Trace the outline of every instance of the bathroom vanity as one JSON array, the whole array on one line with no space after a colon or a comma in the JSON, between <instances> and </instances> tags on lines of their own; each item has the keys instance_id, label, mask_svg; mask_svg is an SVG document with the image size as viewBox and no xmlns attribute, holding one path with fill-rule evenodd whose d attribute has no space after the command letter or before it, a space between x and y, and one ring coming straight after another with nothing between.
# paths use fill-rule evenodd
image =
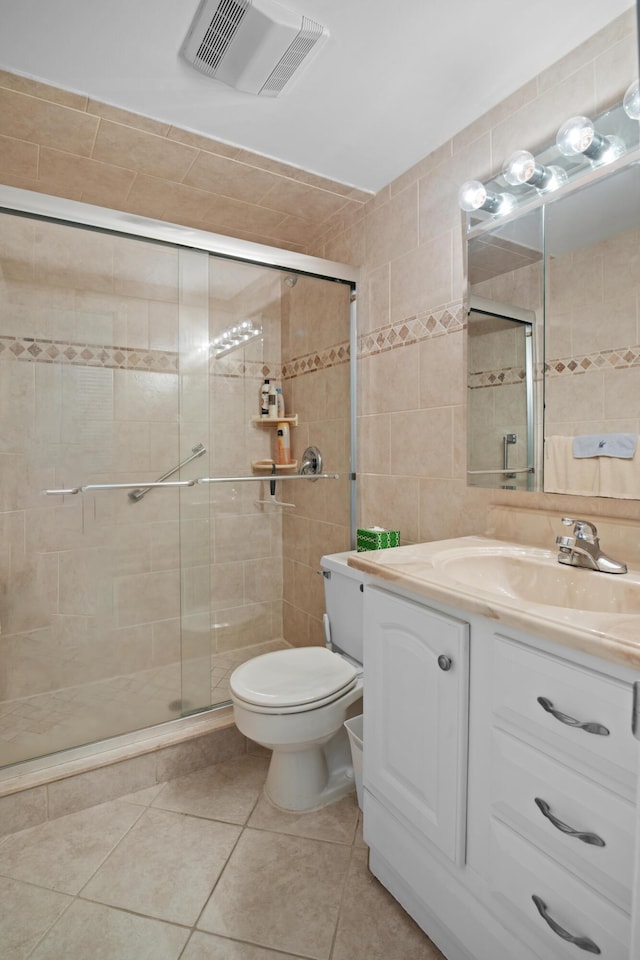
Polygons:
<instances>
[{"instance_id":1,"label":"bathroom vanity","mask_svg":"<svg viewBox=\"0 0 640 960\"><path fill-rule=\"evenodd\" d=\"M364 590L365 630L364 821L372 871L451 960L568 960L593 954L611 960L634 960L631 931L640 910L636 857L638 763L640 747L632 732L635 686L640 677L640 570L618 577L585 570L562 570L553 551L494 539L474 537L353 555L348 562L368 574Z\"/></svg>"}]
</instances>

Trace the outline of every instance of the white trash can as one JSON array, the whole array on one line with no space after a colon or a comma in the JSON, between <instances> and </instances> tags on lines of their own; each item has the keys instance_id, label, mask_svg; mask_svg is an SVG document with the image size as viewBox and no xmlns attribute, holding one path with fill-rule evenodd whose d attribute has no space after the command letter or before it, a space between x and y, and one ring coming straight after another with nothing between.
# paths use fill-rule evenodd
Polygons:
<instances>
[{"instance_id":1,"label":"white trash can","mask_svg":"<svg viewBox=\"0 0 640 960\"><path fill-rule=\"evenodd\" d=\"M347 732L349 738L356 788L358 806L362 809L363 753L363 715L360 715L344 722L344 726Z\"/></svg>"}]
</instances>

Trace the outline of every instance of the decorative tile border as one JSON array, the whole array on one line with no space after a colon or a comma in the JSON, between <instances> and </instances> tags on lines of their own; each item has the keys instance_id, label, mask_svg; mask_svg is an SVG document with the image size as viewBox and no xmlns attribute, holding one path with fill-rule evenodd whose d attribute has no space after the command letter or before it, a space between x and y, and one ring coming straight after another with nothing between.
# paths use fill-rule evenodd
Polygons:
<instances>
[{"instance_id":1,"label":"decorative tile border","mask_svg":"<svg viewBox=\"0 0 640 960\"><path fill-rule=\"evenodd\" d=\"M517 367L503 368L490 371L482 371L468 375L467 386L472 389L512 385L522 383L526 378L526 370L518 365Z\"/></svg>"},{"instance_id":2,"label":"decorative tile border","mask_svg":"<svg viewBox=\"0 0 640 960\"><path fill-rule=\"evenodd\" d=\"M178 373L180 356L175 352L100 345L36 338L0 335L0 359L136 370L163 373ZM400 323L382 327L360 338L359 359L437 336L459 331L465 328L462 303L449 305L424 316L406 319ZM210 372L218 376L233 377L291 379L306 373L329 368L350 361L350 345L345 341L312 353L280 363L259 360L246 361L230 356L210 361ZM553 377L580 374L602 370L625 369L640 365L640 344L569 358L552 359L536 365L536 374ZM526 377L521 366L480 372L472 375L468 386L475 388L518 383Z\"/></svg>"},{"instance_id":3,"label":"decorative tile border","mask_svg":"<svg viewBox=\"0 0 640 960\"><path fill-rule=\"evenodd\" d=\"M210 364L210 373L217 376L257 379L267 377L283 380L292 379L303 374L332 367L350 361L350 348L348 340L312 353L280 363L274 363L262 361L244 361L230 356L217 359L212 358Z\"/></svg>"},{"instance_id":4,"label":"decorative tile border","mask_svg":"<svg viewBox=\"0 0 640 960\"><path fill-rule=\"evenodd\" d=\"M4 336L0 336L0 360L15 360L31 362L66 364L117 369L143 370L160 373L177 373L179 369L179 356L177 352L140 349L25 337ZM282 380L289 379L311 371L324 369L350 361L350 344L346 341L283 363L277 363L261 360L247 361L231 356L210 360L210 373L219 376L238 378L260 379L266 377Z\"/></svg>"},{"instance_id":5,"label":"decorative tile border","mask_svg":"<svg viewBox=\"0 0 640 960\"><path fill-rule=\"evenodd\" d=\"M107 346L24 337L0 336L0 359L99 367L115 369L132 369L163 373L176 373L178 368L178 354L170 351L144 350L114 346Z\"/></svg>"},{"instance_id":6,"label":"decorative tile border","mask_svg":"<svg viewBox=\"0 0 640 960\"><path fill-rule=\"evenodd\" d=\"M438 336L463 330L466 325L462 301L456 301L436 308L426 314L404 319L400 322L384 326L360 337L359 358L365 358L389 350L415 343Z\"/></svg>"},{"instance_id":7,"label":"decorative tile border","mask_svg":"<svg viewBox=\"0 0 640 960\"><path fill-rule=\"evenodd\" d=\"M640 344L571 358L552 359L535 365L536 379L540 379L544 376L551 377L578 375L606 370L620 370L640 365ZM518 367L510 367L478 372L470 375L468 382L469 388L474 389L521 383L526 377L525 369Z\"/></svg>"},{"instance_id":8,"label":"decorative tile border","mask_svg":"<svg viewBox=\"0 0 640 960\"><path fill-rule=\"evenodd\" d=\"M576 357L547 360L543 367L545 375L552 376L583 374L600 370L625 369L640 365L640 345L634 345L617 348L612 350L602 351L588 355L580 355Z\"/></svg>"},{"instance_id":9,"label":"decorative tile border","mask_svg":"<svg viewBox=\"0 0 640 960\"><path fill-rule=\"evenodd\" d=\"M248 361L230 355L222 358L211 357L209 363L209 373L213 376L240 379L244 378L258 380L266 378L282 379L282 364L265 361Z\"/></svg>"},{"instance_id":10,"label":"decorative tile border","mask_svg":"<svg viewBox=\"0 0 640 960\"><path fill-rule=\"evenodd\" d=\"M282 366L282 379L291 379L306 373L333 367L350 361L350 346L348 340L325 348L320 351L309 354L284 362Z\"/></svg>"}]
</instances>

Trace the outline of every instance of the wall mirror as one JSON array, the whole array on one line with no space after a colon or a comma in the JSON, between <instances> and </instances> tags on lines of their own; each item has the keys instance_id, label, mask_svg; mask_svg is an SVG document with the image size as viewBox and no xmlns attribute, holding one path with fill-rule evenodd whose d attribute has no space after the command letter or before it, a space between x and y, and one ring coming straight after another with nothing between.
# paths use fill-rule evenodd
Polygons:
<instances>
[{"instance_id":1,"label":"wall mirror","mask_svg":"<svg viewBox=\"0 0 640 960\"><path fill-rule=\"evenodd\" d=\"M623 161L587 174L582 185L575 184L553 196L541 197L529 209L511 213L504 221L471 226L467 243L469 310L467 336L468 438L467 483L477 486L632 499L640 499L640 161L637 150ZM531 364L527 367L526 342L530 342ZM588 443L596 444L595 457Z\"/></svg>"},{"instance_id":2,"label":"wall mirror","mask_svg":"<svg viewBox=\"0 0 640 960\"><path fill-rule=\"evenodd\" d=\"M640 165L636 162L550 204L545 211L545 428L544 491L640 500L640 451L634 455L628 442L621 444L620 435L637 438L640 434ZM585 438L592 437L595 449L610 451L610 455L593 457Z\"/></svg>"},{"instance_id":3,"label":"wall mirror","mask_svg":"<svg viewBox=\"0 0 640 960\"><path fill-rule=\"evenodd\" d=\"M525 490L540 490L540 450L542 401L540 361L543 347L543 256L542 209L537 209L468 241L469 304L467 334L467 407L468 423L467 478L470 486Z\"/></svg>"}]
</instances>

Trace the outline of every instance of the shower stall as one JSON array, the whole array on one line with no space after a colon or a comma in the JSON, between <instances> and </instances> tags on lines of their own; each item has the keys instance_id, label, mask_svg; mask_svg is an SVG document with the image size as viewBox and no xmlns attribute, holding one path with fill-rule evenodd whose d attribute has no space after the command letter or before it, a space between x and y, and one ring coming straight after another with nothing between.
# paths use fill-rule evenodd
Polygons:
<instances>
[{"instance_id":1,"label":"shower stall","mask_svg":"<svg viewBox=\"0 0 640 960\"><path fill-rule=\"evenodd\" d=\"M322 578L315 575L321 555L352 546L354 419L355 269L300 255L10 188L0 188L0 766L5 768L207 710L229 700L229 673L243 660L274 648L322 641ZM277 421L259 419L259 390L265 377L281 383L295 464L274 466ZM322 477L300 476L300 462L310 445L322 451Z\"/></svg>"}]
</instances>

